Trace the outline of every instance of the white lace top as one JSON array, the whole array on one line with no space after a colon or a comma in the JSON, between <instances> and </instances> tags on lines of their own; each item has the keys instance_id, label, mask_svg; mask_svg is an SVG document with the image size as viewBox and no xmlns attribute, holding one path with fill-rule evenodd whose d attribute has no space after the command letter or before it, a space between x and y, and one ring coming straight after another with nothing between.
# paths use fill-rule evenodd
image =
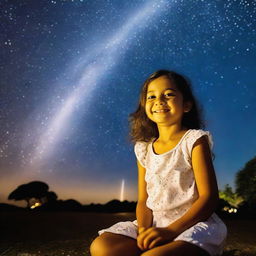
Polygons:
<instances>
[{"instance_id":1,"label":"white lace top","mask_svg":"<svg viewBox=\"0 0 256 256\"><path fill-rule=\"evenodd\" d=\"M162 154L155 154L153 148L153 139L149 142L136 142L134 149L137 158L140 163L146 170L145 179L147 183L147 191L148 195L147 204L148 208L152 209L154 218L153 225L157 225L159 227L164 227L182 216L191 206L198 197L198 193L191 162L191 154L194 143L202 136L207 135L211 150L213 146L212 136L209 131L190 129L183 136L175 147L171 150Z\"/></svg>"}]
</instances>

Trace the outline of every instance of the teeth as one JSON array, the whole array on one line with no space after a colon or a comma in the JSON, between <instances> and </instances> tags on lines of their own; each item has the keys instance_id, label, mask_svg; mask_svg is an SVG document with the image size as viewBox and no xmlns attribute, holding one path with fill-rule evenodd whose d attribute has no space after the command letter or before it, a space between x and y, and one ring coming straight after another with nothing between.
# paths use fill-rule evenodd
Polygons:
<instances>
[{"instance_id":1,"label":"teeth","mask_svg":"<svg viewBox=\"0 0 256 256\"><path fill-rule=\"evenodd\" d=\"M166 109L164 110L159 110L153 111L156 113L161 113L170 111Z\"/></svg>"}]
</instances>

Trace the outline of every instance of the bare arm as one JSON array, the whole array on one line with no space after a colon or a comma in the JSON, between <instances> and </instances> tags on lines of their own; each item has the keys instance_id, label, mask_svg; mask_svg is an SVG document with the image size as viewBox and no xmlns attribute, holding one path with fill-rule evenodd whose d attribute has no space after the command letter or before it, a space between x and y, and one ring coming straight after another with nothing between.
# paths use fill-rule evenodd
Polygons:
<instances>
[{"instance_id":1,"label":"bare arm","mask_svg":"<svg viewBox=\"0 0 256 256\"><path fill-rule=\"evenodd\" d=\"M137 244L141 250L150 249L154 248L156 246L170 242L181 233L192 226L201 221L203 221L210 217L210 216L216 208L218 200L218 190L217 183L213 166L212 162L210 149L208 143L207 139L205 136L197 140L192 151L192 165L197 186L199 195L199 198L195 201L191 207L184 215L174 222L167 227L161 228L152 227L145 230L140 233L137 239Z\"/></svg>"},{"instance_id":2,"label":"bare arm","mask_svg":"<svg viewBox=\"0 0 256 256\"><path fill-rule=\"evenodd\" d=\"M145 168L140 165L139 161L137 161L138 171L138 201L136 209L136 214L138 225L138 230L140 231L141 228L145 228L146 229L152 226L152 222L153 218L152 210L150 209L146 206L146 203L148 196L146 189L146 185L145 176L146 171Z\"/></svg>"},{"instance_id":3,"label":"bare arm","mask_svg":"<svg viewBox=\"0 0 256 256\"><path fill-rule=\"evenodd\" d=\"M192 165L197 186L199 195L199 198L195 201L190 209L180 218L173 223L167 227L177 235L199 222L208 219L214 211L216 209L219 197L218 196L218 188L214 168L212 162L211 154L207 139L207 137L203 136L196 142L192 151Z\"/></svg>"}]
</instances>

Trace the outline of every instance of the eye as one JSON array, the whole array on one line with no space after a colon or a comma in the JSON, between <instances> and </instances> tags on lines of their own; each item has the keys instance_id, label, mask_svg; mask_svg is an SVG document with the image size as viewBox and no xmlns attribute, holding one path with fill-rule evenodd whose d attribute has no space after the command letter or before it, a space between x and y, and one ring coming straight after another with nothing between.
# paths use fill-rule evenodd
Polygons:
<instances>
[{"instance_id":1,"label":"eye","mask_svg":"<svg viewBox=\"0 0 256 256\"><path fill-rule=\"evenodd\" d=\"M146 98L148 99L152 99L156 96L153 95L151 95Z\"/></svg>"},{"instance_id":2,"label":"eye","mask_svg":"<svg viewBox=\"0 0 256 256\"><path fill-rule=\"evenodd\" d=\"M165 96L170 97L175 96L175 94L171 93L166 93Z\"/></svg>"}]
</instances>

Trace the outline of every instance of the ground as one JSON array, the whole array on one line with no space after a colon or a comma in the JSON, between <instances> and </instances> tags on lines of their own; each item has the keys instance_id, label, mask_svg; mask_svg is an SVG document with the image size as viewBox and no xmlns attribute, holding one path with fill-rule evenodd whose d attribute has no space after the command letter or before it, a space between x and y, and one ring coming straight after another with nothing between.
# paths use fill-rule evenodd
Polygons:
<instances>
[{"instance_id":1,"label":"ground","mask_svg":"<svg viewBox=\"0 0 256 256\"><path fill-rule=\"evenodd\" d=\"M0 228L1 232L0 239L0 256L81 256L89 256L89 246L91 242L97 235L97 231L101 229L109 226L119 221L134 220L136 214L132 213L104 214L100 213L65 212L55 213L44 212L16 213L13 212L6 213L0 212ZM228 235L227 242L223 256L256 256L256 238L255 234L256 224L256 220L240 219L242 220L230 219L223 219L228 228Z\"/></svg>"}]
</instances>

